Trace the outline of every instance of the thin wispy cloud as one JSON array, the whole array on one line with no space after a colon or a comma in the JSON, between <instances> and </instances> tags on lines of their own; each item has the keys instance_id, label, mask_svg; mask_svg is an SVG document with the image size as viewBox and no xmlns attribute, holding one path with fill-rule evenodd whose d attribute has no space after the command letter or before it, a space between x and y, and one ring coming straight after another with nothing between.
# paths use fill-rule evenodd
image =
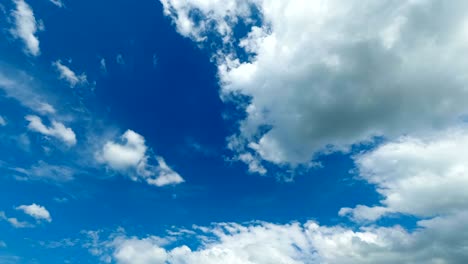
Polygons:
<instances>
[{"instance_id":1,"label":"thin wispy cloud","mask_svg":"<svg viewBox=\"0 0 468 264\"><path fill-rule=\"evenodd\" d=\"M40 43L38 38L36 35L39 27L38 23L35 18L32 8L23 0L14 0L15 6L16 4L16 9L12 11L11 16L14 18L15 26L10 32L17 38L21 39L24 43L26 52L31 55L36 56L40 55Z\"/></svg>"},{"instance_id":2,"label":"thin wispy cloud","mask_svg":"<svg viewBox=\"0 0 468 264\"><path fill-rule=\"evenodd\" d=\"M77 74L73 71L67 66L63 64L60 60L57 61L53 62L52 66L53 65L59 73L59 78L65 81L69 84L69 86L73 88L77 85L86 84L87 82L87 78L86 74L82 73L81 74Z\"/></svg>"}]
</instances>

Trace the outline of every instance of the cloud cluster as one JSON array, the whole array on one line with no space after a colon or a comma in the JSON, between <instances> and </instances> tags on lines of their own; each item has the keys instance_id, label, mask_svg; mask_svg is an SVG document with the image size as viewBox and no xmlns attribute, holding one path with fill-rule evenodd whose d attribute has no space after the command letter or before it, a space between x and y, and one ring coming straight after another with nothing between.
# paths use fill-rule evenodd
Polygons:
<instances>
[{"instance_id":1,"label":"cloud cluster","mask_svg":"<svg viewBox=\"0 0 468 264\"><path fill-rule=\"evenodd\" d=\"M56 121L52 121L50 128L43 124L42 120L40 117L33 115L29 115L24 118L29 121L28 128L29 130L40 133L44 135L54 137L64 142L69 146L74 146L77 142L75 133L71 128L65 127L65 125L61 123Z\"/></svg>"},{"instance_id":2,"label":"cloud cluster","mask_svg":"<svg viewBox=\"0 0 468 264\"><path fill-rule=\"evenodd\" d=\"M468 51L468 2L430 0L380 1L363 0L339 1L309 1L263 0L235 1L162 0L165 14L171 17L179 33L212 48L217 39L223 40L214 53L219 72L222 99L227 100L239 94L249 97L245 120L240 122L239 131L230 147L241 155L249 152L254 159L242 157L254 172L260 161L292 166L309 162L315 155L332 151L348 151L352 145L370 141L377 136L395 138L405 134L416 135L428 130L444 128L457 122L460 117L467 113L467 62L458 57ZM247 34L241 36L233 30L239 23L247 26Z\"/></svg>"},{"instance_id":3,"label":"cloud cluster","mask_svg":"<svg viewBox=\"0 0 468 264\"><path fill-rule=\"evenodd\" d=\"M12 11L12 14L11 14L15 21L15 27L10 32L17 38L21 39L24 43L26 47L26 52L31 55L36 56L40 54L39 40L36 35L39 27L34 15L32 8L23 0L14 0L16 5L16 9Z\"/></svg>"},{"instance_id":4,"label":"cloud cluster","mask_svg":"<svg viewBox=\"0 0 468 264\"><path fill-rule=\"evenodd\" d=\"M441 217L418 222L418 227L414 232L409 232L398 226L390 227L365 227L355 230L339 226L322 226L312 220L305 223L278 224L262 222L248 224L222 223L209 227L199 227L194 231L196 240L201 243L200 248L193 250L173 237L160 238L152 236L140 238L118 233L112 235L110 239L99 242L94 236L94 243L89 243L85 246L104 262L114 261L119 264L154 264L163 263L180 264L241 263L245 264L296 263L318 264L323 263L343 264L388 263L412 263L416 264L431 263L462 263L468 257L468 253L462 249L468 240L468 233L463 225L468 219L468 213L464 212L450 217ZM178 242L176 247L171 246L174 241Z\"/></svg>"},{"instance_id":5,"label":"cloud cluster","mask_svg":"<svg viewBox=\"0 0 468 264\"><path fill-rule=\"evenodd\" d=\"M101 150L96 153L96 157L99 162L107 165L110 169L132 175L132 180L145 180L148 184L158 186L173 185L181 183L184 181L182 177L168 166L162 157L156 157L157 164L153 165L149 163L148 147L146 146L145 139L139 134L131 130L127 130L118 141L110 141L106 142Z\"/></svg>"}]
</instances>

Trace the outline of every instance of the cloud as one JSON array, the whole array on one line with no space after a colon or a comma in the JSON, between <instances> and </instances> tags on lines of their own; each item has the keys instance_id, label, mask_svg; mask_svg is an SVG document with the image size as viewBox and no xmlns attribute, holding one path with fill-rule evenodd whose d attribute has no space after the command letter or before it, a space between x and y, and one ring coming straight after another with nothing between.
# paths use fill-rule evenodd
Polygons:
<instances>
[{"instance_id":1,"label":"cloud","mask_svg":"<svg viewBox=\"0 0 468 264\"><path fill-rule=\"evenodd\" d=\"M157 157L158 166L157 167L158 174L159 176L157 178L153 179L147 179L147 182L152 185L154 185L160 187L168 185L176 185L184 182L184 179L176 172L166 164L165 160L161 157Z\"/></svg>"},{"instance_id":2,"label":"cloud","mask_svg":"<svg viewBox=\"0 0 468 264\"><path fill-rule=\"evenodd\" d=\"M76 86L77 85L86 84L87 82L87 78L86 74L82 73L83 74L78 75L74 72L68 67L63 64L59 60L52 63L52 64L57 70L60 74L60 79L65 80L72 88Z\"/></svg>"},{"instance_id":3,"label":"cloud","mask_svg":"<svg viewBox=\"0 0 468 264\"><path fill-rule=\"evenodd\" d=\"M49 222L53 221L48 210L44 207L34 203L30 205L23 205L16 207L16 209L22 211L26 214L32 217L38 221L42 221L43 220Z\"/></svg>"},{"instance_id":4,"label":"cloud","mask_svg":"<svg viewBox=\"0 0 468 264\"><path fill-rule=\"evenodd\" d=\"M16 38L20 38L24 43L26 47L26 52L33 56L37 56L40 54L39 41L36 35L38 28L38 24L34 16L33 10L31 8L24 0L14 0L16 5L16 9L12 11L12 14L11 14L15 21L15 28L12 29L11 32Z\"/></svg>"},{"instance_id":5,"label":"cloud","mask_svg":"<svg viewBox=\"0 0 468 264\"><path fill-rule=\"evenodd\" d=\"M162 157L157 157L157 165L152 165L148 163L149 157L147 153L149 148L146 146L144 137L137 133L131 130L127 130L120 138L120 142L116 141L109 141L105 143L102 149L96 155L98 161L106 165L110 168L117 171L129 174L133 180L143 180L152 185L160 186L178 184L184 181L180 175L173 170L167 165Z\"/></svg>"},{"instance_id":6,"label":"cloud","mask_svg":"<svg viewBox=\"0 0 468 264\"><path fill-rule=\"evenodd\" d=\"M100 67L101 71L105 73L106 72L107 72L106 60L103 58L101 58L100 63Z\"/></svg>"},{"instance_id":7,"label":"cloud","mask_svg":"<svg viewBox=\"0 0 468 264\"><path fill-rule=\"evenodd\" d=\"M354 157L359 177L376 187L377 192L382 196L381 205L372 207L363 206L361 205L353 209L344 207L341 211L341 215L346 215L358 221L376 220L388 214L396 213L426 218L455 213L467 209L468 197L466 190L468 183L468 130L465 126L461 128L452 129L432 135L423 137L402 137L395 141L386 143L373 150L360 154Z\"/></svg>"},{"instance_id":8,"label":"cloud","mask_svg":"<svg viewBox=\"0 0 468 264\"><path fill-rule=\"evenodd\" d=\"M0 117L0 126L6 126L7 124L6 120L1 116Z\"/></svg>"},{"instance_id":9,"label":"cloud","mask_svg":"<svg viewBox=\"0 0 468 264\"><path fill-rule=\"evenodd\" d=\"M36 164L27 169L23 168L12 168L12 170L17 172L26 176L18 179L25 180L42 180L59 182L63 182L70 181L74 179L75 170L71 168L66 166L52 165L47 163L43 161L38 161Z\"/></svg>"},{"instance_id":10,"label":"cloud","mask_svg":"<svg viewBox=\"0 0 468 264\"><path fill-rule=\"evenodd\" d=\"M125 61L122 54L118 54L116 57L116 60L117 64L121 65L125 65Z\"/></svg>"},{"instance_id":11,"label":"cloud","mask_svg":"<svg viewBox=\"0 0 468 264\"><path fill-rule=\"evenodd\" d=\"M35 91L36 84L32 82L33 78L25 73L21 71L14 70L9 66L0 64L0 89L4 91L7 97L13 98L20 102L22 105L36 112L44 115L53 114L57 111L55 109L51 104L44 102L46 101L40 93Z\"/></svg>"},{"instance_id":12,"label":"cloud","mask_svg":"<svg viewBox=\"0 0 468 264\"><path fill-rule=\"evenodd\" d=\"M7 244L3 241L0 240L0 248L6 248L7 246Z\"/></svg>"},{"instance_id":13,"label":"cloud","mask_svg":"<svg viewBox=\"0 0 468 264\"><path fill-rule=\"evenodd\" d=\"M16 218L11 218L7 217L3 211L0 211L0 220L4 220L11 224L13 227L18 228L28 228L33 227L33 225L27 222L24 222L20 221Z\"/></svg>"},{"instance_id":14,"label":"cloud","mask_svg":"<svg viewBox=\"0 0 468 264\"><path fill-rule=\"evenodd\" d=\"M398 226L388 227L362 227L356 230L340 226L325 226L313 221L309 221L303 224L296 222L288 224L277 224L265 222L259 222L247 224L221 223L208 227L195 227L195 235L185 238L189 241L196 241L202 245L194 250L183 244L181 237L160 237L150 236L141 238L129 236L120 231L111 235L109 239L101 241L98 233L92 233L92 241L85 246L95 255L108 262L114 261L119 264L155 264L159 263L184 264L239 263L253 264L282 263L302 263L313 264L318 263L351 264L380 263L378 264L407 263L421 264L426 263L462 263L468 257L468 253L461 249L468 239L468 233L464 227L468 216L467 211L450 216L434 218L417 222L418 228L410 232Z\"/></svg>"},{"instance_id":15,"label":"cloud","mask_svg":"<svg viewBox=\"0 0 468 264\"><path fill-rule=\"evenodd\" d=\"M42 122L42 120L40 117L33 115L29 115L24 118L29 121L28 128L29 130L40 133L44 135L51 136L57 138L65 143L69 146L74 146L77 142L75 134L71 128L65 127L65 125L61 123L53 120L50 127L45 126Z\"/></svg>"},{"instance_id":16,"label":"cloud","mask_svg":"<svg viewBox=\"0 0 468 264\"><path fill-rule=\"evenodd\" d=\"M247 97L246 118L239 123L239 132L229 139L237 141L233 150L239 154L250 153L258 160L243 159L248 163L270 162L281 166L285 165L294 166L308 162L318 155L335 151L348 151L352 145L370 141L378 135L393 139L403 135L417 135L429 129L443 129L456 123L467 111L467 62L459 59L459 55L468 52L468 34L467 26L468 2L431 0L423 1L327 1L323 2L311 1L261 0L237 1L161 0L165 14L171 17L179 33L205 46L215 47L213 58L217 65L223 100L229 101L241 95ZM234 28L243 22L248 28L244 37L234 33Z\"/></svg>"},{"instance_id":17,"label":"cloud","mask_svg":"<svg viewBox=\"0 0 468 264\"><path fill-rule=\"evenodd\" d=\"M62 1L60 0L49 0L49 1L58 7L62 8L63 6L64 8L64 5Z\"/></svg>"}]
</instances>

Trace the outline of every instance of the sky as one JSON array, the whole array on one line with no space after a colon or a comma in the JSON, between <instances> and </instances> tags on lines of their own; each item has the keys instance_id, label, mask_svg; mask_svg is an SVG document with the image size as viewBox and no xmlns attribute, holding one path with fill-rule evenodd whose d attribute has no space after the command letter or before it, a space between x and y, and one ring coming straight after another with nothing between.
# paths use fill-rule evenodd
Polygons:
<instances>
[{"instance_id":1,"label":"sky","mask_svg":"<svg viewBox=\"0 0 468 264\"><path fill-rule=\"evenodd\" d=\"M468 155L468 62L461 57L468 52L468 1L417 0L328 0L145 0L83 1L65 0L1 0L0 5L0 263L212 264L349 264L358 263L459 264L468 262Z\"/></svg>"}]
</instances>

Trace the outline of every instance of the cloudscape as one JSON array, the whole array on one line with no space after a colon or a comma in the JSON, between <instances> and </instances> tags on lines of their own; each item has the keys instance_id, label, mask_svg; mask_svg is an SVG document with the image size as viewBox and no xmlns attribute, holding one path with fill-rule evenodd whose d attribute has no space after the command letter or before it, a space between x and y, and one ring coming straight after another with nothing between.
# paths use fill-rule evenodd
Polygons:
<instances>
[{"instance_id":1,"label":"cloudscape","mask_svg":"<svg viewBox=\"0 0 468 264\"><path fill-rule=\"evenodd\" d=\"M1 0L0 13L0 264L110 263L121 264L394 264L468 264L468 59L468 1L416 0L143 0L139 1Z\"/></svg>"}]
</instances>

